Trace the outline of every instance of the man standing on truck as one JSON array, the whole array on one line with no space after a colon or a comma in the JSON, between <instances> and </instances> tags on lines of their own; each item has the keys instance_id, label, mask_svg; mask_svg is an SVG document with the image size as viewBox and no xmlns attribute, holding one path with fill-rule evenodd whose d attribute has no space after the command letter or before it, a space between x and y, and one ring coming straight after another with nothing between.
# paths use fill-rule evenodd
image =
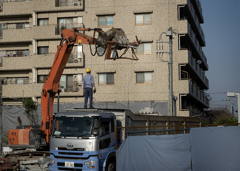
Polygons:
<instances>
[{"instance_id":1,"label":"man standing on truck","mask_svg":"<svg viewBox=\"0 0 240 171\"><path fill-rule=\"evenodd\" d=\"M89 108L93 108L92 104L93 92L95 93L96 91L95 83L94 82L94 78L91 74L91 71L88 67L86 70L87 75L83 78L83 89L85 98L84 101L84 108L87 108L88 99L88 97L90 102ZM94 91L93 89L94 87Z\"/></svg>"}]
</instances>

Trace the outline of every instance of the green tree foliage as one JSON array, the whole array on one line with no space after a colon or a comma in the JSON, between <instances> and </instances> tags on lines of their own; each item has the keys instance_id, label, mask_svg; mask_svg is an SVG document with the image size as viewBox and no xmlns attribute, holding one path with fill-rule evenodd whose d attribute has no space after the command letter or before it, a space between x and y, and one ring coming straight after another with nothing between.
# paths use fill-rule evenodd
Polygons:
<instances>
[{"instance_id":1,"label":"green tree foliage","mask_svg":"<svg viewBox=\"0 0 240 171\"><path fill-rule=\"evenodd\" d=\"M215 122L213 123L218 125L229 124L233 124L238 123L238 121L236 117L232 116L226 116L228 117L224 116L226 117L221 117Z\"/></svg>"},{"instance_id":2,"label":"green tree foliage","mask_svg":"<svg viewBox=\"0 0 240 171\"><path fill-rule=\"evenodd\" d=\"M34 125L36 124L37 116L37 107L38 107L36 102L35 102L30 98L26 98L22 101L23 105L24 109L25 107L24 115L28 118L29 122L29 124Z\"/></svg>"},{"instance_id":3,"label":"green tree foliage","mask_svg":"<svg viewBox=\"0 0 240 171\"><path fill-rule=\"evenodd\" d=\"M203 126L207 125L211 125L206 121L201 121L201 125Z\"/></svg>"},{"instance_id":4,"label":"green tree foliage","mask_svg":"<svg viewBox=\"0 0 240 171\"><path fill-rule=\"evenodd\" d=\"M4 145L8 144L8 133L4 132L2 132L2 144Z\"/></svg>"}]
</instances>

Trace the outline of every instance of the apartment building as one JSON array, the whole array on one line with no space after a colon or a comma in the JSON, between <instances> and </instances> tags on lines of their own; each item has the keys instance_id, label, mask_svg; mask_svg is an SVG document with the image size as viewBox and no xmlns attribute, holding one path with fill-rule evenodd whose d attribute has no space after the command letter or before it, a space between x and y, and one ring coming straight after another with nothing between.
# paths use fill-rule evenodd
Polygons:
<instances>
[{"instance_id":1,"label":"apartment building","mask_svg":"<svg viewBox=\"0 0 240 171\"><path fill-rule=\"evenodd\" d=\"M61 29L74 27L101 28L105 31L113 27L122 28L131 42L135 41L135 35L143 42L136 51L139 60L104 60L104 57L92 56L89 45L76 45L73 49L58 86L62 90L60 103L70 103L75 104L84 102L82 83L82 78L86 75L85 69L90 68L95 79L97 92L94 96L94 103L109 103L115 108L118 104L148 102L168 103L169 93L169 37L164 34L170 27L174 30L172 48L173 60L172 64L173 72L173 95L176 99L176 116L192 116L202 114L204 108L208 108L209 104L207 97L204 91L208 89L209 83L204 72L208 70L207 58L201 48L206 45L205 38L201 25L204 21L200 0L151 0L147 1L141 0L100 0L96 1L90 0L1 0L0 15L0 52L1 60L0 71L3 104L20 104L23 98L30 97L41 104L41 90L49 72L59 43L61 39ZM124 55L131 58L131 52ZM92 37L92 32L85 32ZM167 53L157 53L161 46L161 52ZM98 48L100 54L104 49Z\"/></svg>"}]
</instances>

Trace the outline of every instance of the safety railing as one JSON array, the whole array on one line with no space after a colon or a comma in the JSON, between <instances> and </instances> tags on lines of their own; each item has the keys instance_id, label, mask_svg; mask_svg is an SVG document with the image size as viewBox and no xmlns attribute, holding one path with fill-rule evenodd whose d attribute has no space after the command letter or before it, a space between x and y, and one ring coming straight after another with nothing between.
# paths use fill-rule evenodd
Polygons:
<instances>
[{"instance_id":1,"label":"safety railing","mask_svg":"<svg viewBox=\"0 0 240 171\"><path fill-rule=\"evenodd\" d=\"M20 85L29 84L29 78L25 78L19 77L21 78L7 78L3 80L2 84L5 85Z\"/></svg>"},{"instance_id":2,"label":"safety railing","mask_svg":"<svg viewBox=\"0 0 240 171\"><path fill-rule=\"evenodd\" d=\"M13 29L28 29L32 27L32 23L26 22L23 22L19 23L2 23L0 24L2 28L2 30Z\"/></svg>"},{"instance_id":3,"label":"safety railing","mask_svg":"<svg viewBox=\"0 0 240 171\"><path fill-rule=\"evenodd\" d=\"M60 92L78 92L82 91L82 83L78 81L60 81L59 84L58 88L62 91Z\"/></svg>"}]
</instances>

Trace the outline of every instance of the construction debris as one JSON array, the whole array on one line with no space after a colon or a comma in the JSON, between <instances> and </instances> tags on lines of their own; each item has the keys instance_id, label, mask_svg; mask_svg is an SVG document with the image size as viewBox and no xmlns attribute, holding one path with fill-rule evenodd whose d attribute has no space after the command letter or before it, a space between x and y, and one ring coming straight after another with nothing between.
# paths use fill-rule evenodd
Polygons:
<instances>
[{"instance_id":1,"label":"construction debris","mask_svg":"<svg viewBox=\"0 0 240 171\"><path fill-rule=\"evenodd\" d=\"M40 170L44 171L48 171L49 157L49 151L35 151L31 149L28 149L26 150L12 151L8 153L3 154L0 159L0 171L8 170L9 169L15 171L40 171Z\"/></svg>"}]
</instances>

